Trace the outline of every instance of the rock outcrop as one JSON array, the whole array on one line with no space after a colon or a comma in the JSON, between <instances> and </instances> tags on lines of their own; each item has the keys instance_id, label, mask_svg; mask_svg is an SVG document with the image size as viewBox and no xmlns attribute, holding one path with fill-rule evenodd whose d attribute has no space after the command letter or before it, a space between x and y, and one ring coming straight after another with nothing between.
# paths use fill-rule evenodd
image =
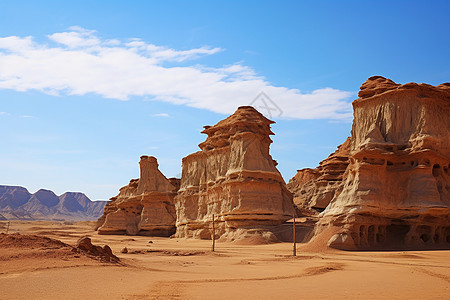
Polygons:
<instances>
[{"instance_id":1,"label":"rock outcrop","mask_svg":"<svg viewBox=\"0 0 450 300\"><path fill-rule=\"evenodd\" d=\"M337 147L339 148L326 159L319 163L318 167L314 169L306 169L298 170L296 175L288 182L287 188L294 194L294 203L301 208L311 208L319 211L323 211L334 197L339 195L342 190L343 184L343 177L349 163L350 137L341 145Z\"/></svg>"},{"instance_id":2,"label":"rock outcrop","mask_svg":"<svg viewBox=\"0 0 450 300\"><path fill-rule=\"evenodd\" d=\"M207 139L199 145L201 151L189 155L182 160L182 170L181 187L175 200L177 216L177 225L176 237L189 237L211 239L211 223L214 214L216 229L215 234L223 240L233 241L253 234L262 236L268 240L276 240L275 236L270 232L270 228L284 222L292 216L293 205L291 193L287 190L284 180L276 167L277 163L272 158L269 152L269 146L272 141L269 136L273 134L269 126L274 122L266 118L251 106L238 107L237 112L213 126L205 126L202 132L208 135Z\"/></svg>"},{"instance_id":3,"label":"rock outcrop","mask_svg":"<svg viewBox=\"0 0 450 300\"><path fill-rule=\"evenodd\" d=\"M74 253L76 251L94 259L97 259L103 262L107 262L116 263L120 261L118 257L114 255L111 249L107 244L102 247L97 245L92 244L91 238L85 236L78 239L76 245L73 249Z\"/></svg>"},{"instance_id":4,"label":"rock outcrop","mask_svg":"<svg viewBox=\"0 0 450 300\"><path fill-rule=\"evenodd\" d=\"M156 158L151 156L141 156L140 163L140 179L132 179L128 185L121 188L118 196L111 198L111 200L105 207L103 215L98 221L97 225L99 234L120 234L137 235L160 236L169 236L175 233L175 225L176 215L173 200L177 190L176 186L172 185L171 182L177 184L178 180L174 179L168 180L159 170Z\"/></svg>"},{"instance_id":5,"label":"rock outcrop","mask_svg":"<svg viewBox=\"0 0 450 300\"><path fill-rule=\"evenodd\" d=\"M401 85L380 76L375 76L368 79L361 87L359 98L353 102L354 118L351 134L348 165L334 197L320 216L316 229L316 240L328 239L328 246L343 249L414 249L439 248L450 249L450 83L437 86L412 83Z\"/></svg>"}]
</instances>

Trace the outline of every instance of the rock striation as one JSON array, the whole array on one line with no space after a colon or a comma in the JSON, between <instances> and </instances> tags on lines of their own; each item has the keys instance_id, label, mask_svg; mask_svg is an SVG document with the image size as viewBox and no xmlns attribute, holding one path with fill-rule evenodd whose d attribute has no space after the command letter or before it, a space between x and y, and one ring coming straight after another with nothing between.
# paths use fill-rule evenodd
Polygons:
<instances>
[{"instance_id":1,"label":"rock striation","mask_svg":"<svg viewBox=\"0 0 450 300\"><path fill-rule=\"evenodd\" d=\"M151 156L141 156L140 163L140 179L132 179L128 185L121 188L119 194L106 204L103 215L97 222L98 234L119 234L138 235L161 236L171 236L175 231L175 223L176 217L175 208L173 200L176 194L178 181L177 179L167 179L159 170L156 158Z\"/></svg>"},{"instance_id":2,"label":"rock striation","mask_svg":"<svg viewBox=\"0 0 450 300\"><path fill-rule=\"evenodd\" d=\"M277 240L270 228L281 224L291 217L293 208L291 193L287 190L284 180L276 167L277 163L272 158L269 152L269 147L272 142L269 136L273 134L269 126L275 122L266 118L251 106L242 106L232 115L213 126L205 126L202 132L208 136L204 142L199 145L201 151L189 155L182 160L182 171L181 186L175 201L177 215L176 230L176 237L190 237L206 239L211 239L211 221L215 215L215 235L223 240L233 241L254 235L258 235L268 240Z\"/></svg>"},{"instance_id":3,"label":"rock striation","mask_svg":"<svg viewBox=\"0 0 450 300\"><path fill-rule=\"evenodd\" d=\"M323 211L334 197L339 195L343 187L343 177L349 163L350 137L341 145L337 147L339 148L326 159L319 163L318 167L314 169L309 168L298 170L296 175L288 182L287 187L294 195L294 202L298 207Z\"/></svg>"},{"instance_id":4,"label":"rock striation","mask_svg":"<svg viewBox=\"0 0 450 300\"><path fill-rule=\"evenodd\" d=\"M349 146L349 163L339 183L335 185L336 189L333 198L322 213L316 226L315 240L327 239L330 247L345 249L416 249L437 248L450 249L450 83L435 86L412 83L401 85L380 76L375 76L368 79L361 87L358 98L353 102L354 118Z\"/></svg>"}]
</instances>

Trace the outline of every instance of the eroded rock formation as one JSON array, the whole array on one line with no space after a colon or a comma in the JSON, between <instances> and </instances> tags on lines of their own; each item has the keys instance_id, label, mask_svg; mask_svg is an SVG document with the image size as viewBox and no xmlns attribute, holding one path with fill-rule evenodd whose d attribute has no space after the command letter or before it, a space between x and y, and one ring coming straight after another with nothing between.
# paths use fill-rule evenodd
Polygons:
<instances>
[{"instance_id":1,"label":"eroded rock formation","mask_svg":"<svg viewBox=\"0 0 450 300\"><path fill-rule=\"evenodd\" d=\"M281 224L292 216L292 196L285 186L284 180L276 168L276 163L269 153L269 146L272 141L269 136L273 134L269 126L274 122L266 118L251 106L244 106L238 108L234 114L213 126L205 126L203 133L208 135L207 139L199 145L201 150L182 159L182 171L181 186L175 201L177 214L177 237L211 238L211 222L214 213L216 220L216 236L224 240L237 240L241 237L250 235L254 233L264 237L269 240L276 239L270 232L270 227Z\"/></svg>"},{"instance_id":2,"label":"eroded rock formation","mask_svg":"<svg viewBox=\"0 0 450 300\"><path fill-rule=\"evenodd\" d=\"M328 246L343 249L381 249L450 248L450 83L437 86L412 83L401 85L380 76L375 76L368 79L361 87L359 98L353 102L354 116L349 149L349 162L341 182L342 190L336 189L334 197L321 215L316 228L316 240L323 240L329 234Z\"/></svg>"},{"instance_id":3,"label":"eroded rock formation","mask_svg":"<svg viewBox=\"0 0 450 300\"><path fill-rule=\"evenodd\" d=\"M118 196L111 198L110 202L106 204L103 215L98 221L98 230L99 234L118 234L164 236L171 236L175 231L175 225L176 215L173 200L178 188L171 183L178 184L178 179L167 179L159 170L156 158L149 156L142 156L140 162L140 179L132 179L128 185L121 188Z\"/></svg>"},{"instance_id":4,"label":"eroded rock formation","mask_svg":"<svg viewBox=\"0 0 450 300\"><path fill-rule=\"evenodd\" d=\"M298 170L296 175L290 180L287 186L290 191L294 194L294 203L298 206L304 208L311 208L321 211L325 209L333 198L338 195L342 191L343 183L342 179L349 162L350 137L341 145L337 147L339 148L326 159L319 163L318 167L314 169L306 169Z\"/></svg>"}]
</instances>

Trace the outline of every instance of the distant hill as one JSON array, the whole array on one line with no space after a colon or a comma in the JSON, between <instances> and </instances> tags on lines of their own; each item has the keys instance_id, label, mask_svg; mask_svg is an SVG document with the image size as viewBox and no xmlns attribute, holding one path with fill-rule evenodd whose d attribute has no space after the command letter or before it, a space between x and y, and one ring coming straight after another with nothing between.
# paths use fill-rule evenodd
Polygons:
<instances>
[{"instance_id":1,"label":"distant hill","mask_svg":"<svg viewBox=\"0 0 450 300\"><path fill-rule=\"evenodd\" d=\"M91 201L85 194L77 192L67 192L59 196L55 195L55 193L49 190L42 189L31 195L26 188L19 186L10 186L0 185L0 220L52 220L81 221L96 220L102 215L104 206L107 201Z\"/></svg>"}]
</instances>

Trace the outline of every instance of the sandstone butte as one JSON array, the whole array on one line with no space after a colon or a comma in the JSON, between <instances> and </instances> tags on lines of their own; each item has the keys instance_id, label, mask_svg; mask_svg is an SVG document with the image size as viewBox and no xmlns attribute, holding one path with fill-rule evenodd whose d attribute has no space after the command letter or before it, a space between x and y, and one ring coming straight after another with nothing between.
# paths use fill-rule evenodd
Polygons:
<instances>
[{"instance_id":1,"label":"sandstone butte","mask_svg":"<svg viewBox=\"0 0 450 300\"><path fill-rule=\"evenodd\" d=\"M354 116L351 137L315 169L299 170L288 186L295 196L294 201L303 207L321 210L312 243L326 243L331 247L342 249L450 249L450 83L435 86L412 83L401 85L380 76L375 76L370 78L362 85L357 99L353 102Z\"/></svg>"},{"instance_id":2,"label":"sandstone butte","mask_svg":"<svg viewBox=\"0 0 450 300\"><path fill-rule=\"evenodd\" d=\"M175 233L175 225L176 215L173 200L179 185L179 180L174 178L168 179L159 171L157 161L155 157L147 156L141 156L140 163L140 179L132 179L128 185L121 188L119 194L106 204L103 215L97 222L98 234L120 234L137 235L160 236L169 236Z\"/></svg>"},{"instance_id":3,"label":"sandstone butte","mask_svg":"<svg viewBox=\"0 0 450 300\"><path fill-rule=\"evenodd\" d=\"M204 142L199 145L201 151L189 155L182 160L182 171L181 186L175 199L177 217L176 226L176 237L211 238L211 221L215 215L215 235L223 241L234 241L247 238L261 238L267 241L276 240L273 230L292 216L293 206L291 193L287 190L285 182L276 167L277 163L269 153L269 147L272 142L269 136L273 134L269 126L274 122L266 118L254 108L250 106L243 106L238 108L234 114L212 126L205 126L202 132L208 136Z\"/></svg>"}]
</instances>

